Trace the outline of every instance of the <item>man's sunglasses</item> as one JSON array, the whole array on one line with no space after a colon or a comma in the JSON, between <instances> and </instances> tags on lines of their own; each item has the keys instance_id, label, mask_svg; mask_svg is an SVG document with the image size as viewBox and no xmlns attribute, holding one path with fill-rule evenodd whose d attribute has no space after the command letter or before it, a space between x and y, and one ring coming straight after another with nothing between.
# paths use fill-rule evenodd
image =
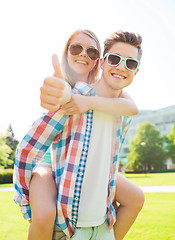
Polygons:
<instances>
[{"instance_id":1,"label":"man's sunglasses","mask_svg":"<svg viewBox=\"0 0 175 240\"><path fill-rule=\"evenodd\" d=\"M132 71L136 71L140 65L141 62L135 59L130 58L126 58L122 57L119 55L112 53L107 53L104 55L104 59L107 58L107 61L108 65L112 66L116 66L120 64L122 61L123 60L124 60L125 66L128 70Z\"/></svg>"},{"instance_id":2,"label":"man's sunglasses","mask_svg":"<svg viewBox=\"0 0 175 240\"><path fill-rule=\"evenodd\" d=\"M86 53L91 60L95 60L99 58L99 51L93 47L89 47L85 49ZM70 53L73 55L78 55L82 52L84 48L79 44L73 44L69 46Z\"/></svg>"}]
</instances>

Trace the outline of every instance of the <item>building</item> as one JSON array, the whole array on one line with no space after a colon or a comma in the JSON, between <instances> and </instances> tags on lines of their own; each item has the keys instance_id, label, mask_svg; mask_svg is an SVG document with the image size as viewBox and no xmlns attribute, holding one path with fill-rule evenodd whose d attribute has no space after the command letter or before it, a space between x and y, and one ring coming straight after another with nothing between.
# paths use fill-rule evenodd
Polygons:
<instances>
[{"instance_id":1,"label":"building","mask_svg":"<svg viewBox=\"0 0 175 240\"><path fill-rule=\"evenodd\" d=\"M131 139L133 139L140 124L147 121L152 123L156 128L160 130L161 137L162 136L169 134L172 130L172 128L175 124L175 105L157 110L141 110L138 115L134 116L133 118L125 140L120 154L121 158L121 160L124 164L128 162L127 157L129 153L129 144ZM167 168L170 169L175 169L175 164L173 164L171 159L167 159Z\"/></svg>"}]
</instances>

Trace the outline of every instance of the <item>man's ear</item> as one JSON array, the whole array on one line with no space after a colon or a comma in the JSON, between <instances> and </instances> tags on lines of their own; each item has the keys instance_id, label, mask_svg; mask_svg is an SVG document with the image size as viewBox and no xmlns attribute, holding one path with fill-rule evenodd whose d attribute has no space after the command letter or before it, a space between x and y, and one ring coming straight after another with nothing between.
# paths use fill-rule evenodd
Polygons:
<instances>
[{"instance_id":1,"label":"man's ear","mask_svg":"<svg viewBox=\"0 0 175 240\"><path fill-rule=\"evenodd\" d=\"M134 76L136 76L137 72L138 74L139 69L139 68L135 71Z\"/></svg>"},{"instance_id":2,"label":"man's ear","mask_svg":"<svg viewBox=\"0 0 175 240\"><path fill-rule=\"evenodd\" d=\"M103 71L104 62L104 59L102 58L100 58L100 66Z\"/></svg>"}]
</instances>

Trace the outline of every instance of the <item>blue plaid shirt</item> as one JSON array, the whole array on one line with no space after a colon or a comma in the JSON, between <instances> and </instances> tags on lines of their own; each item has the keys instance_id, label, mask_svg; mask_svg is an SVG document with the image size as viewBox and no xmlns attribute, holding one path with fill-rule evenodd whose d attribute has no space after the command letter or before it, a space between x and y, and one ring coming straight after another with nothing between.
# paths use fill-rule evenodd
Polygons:
<instances>
[{"instance_id":1,"label":"blue plaid shirt","mask_svg":"<svg viewBox=\"0 0 175 240\"><path fill-rule=\"evenodd\" d=\"M78 220L78 211L82 185L86 164L93 121L93 111L90 110L83 114L77 114L69 116L60 115L59 110L55 112L49 112L40 118L34 123L29 131L18 146L16 155L14 171L14 186L15 188L14 201L20 205L24 218L28 220L31 219L31 211L29 203L29 185L32 175L33 170L42 159L49 146L52 145L52 165L54 176L58 189L57 214L55 223L64 231L68 238L72 236ZM113 150L113 159L112 168L109 179L108 188L109 192L107 202L107 219L110 229L111 229L116 219L115 211L112 202L114 201L116 182L119 160L119 152L131 120L131 118L129 117L118 116L116 122L116 139L115 146ZM80 93L83 95L95 95L95 90L87 84L82 82L78 82L73 90L74 93Z\"/></svg>"}]
</instances>

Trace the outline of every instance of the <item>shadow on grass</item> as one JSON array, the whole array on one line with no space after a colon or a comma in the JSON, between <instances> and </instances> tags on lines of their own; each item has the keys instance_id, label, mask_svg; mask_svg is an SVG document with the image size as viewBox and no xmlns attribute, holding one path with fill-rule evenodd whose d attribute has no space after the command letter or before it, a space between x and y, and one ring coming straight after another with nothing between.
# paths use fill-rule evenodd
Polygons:
<instances>
[{"instance_id":1,"label":"shadow on grass","mask_svg":"<svg viewBox=\"0 0 175 240\"><path fill-rule=\"evenodd\" d=\"M127 176L129 175L125 175L126 178L131 179L138 179L151 178L151 176L146 174L142 175L137 175L139 176L135 175L132 175L134 176L131 175Z\"/></svg>"},{"instance_id":2,"label":"shadow on grass","mask_svg":"<svg viewBox=\"0 0 175 240\"><path fill-rule=\"evenodd\" d=\"M145 176L141 177L126 177L129 179L137 179L135 178L140 179L141 179L145 178ZM146 178L151 178L148 176L147 175Z\"/></svg>"}]
</instances>

